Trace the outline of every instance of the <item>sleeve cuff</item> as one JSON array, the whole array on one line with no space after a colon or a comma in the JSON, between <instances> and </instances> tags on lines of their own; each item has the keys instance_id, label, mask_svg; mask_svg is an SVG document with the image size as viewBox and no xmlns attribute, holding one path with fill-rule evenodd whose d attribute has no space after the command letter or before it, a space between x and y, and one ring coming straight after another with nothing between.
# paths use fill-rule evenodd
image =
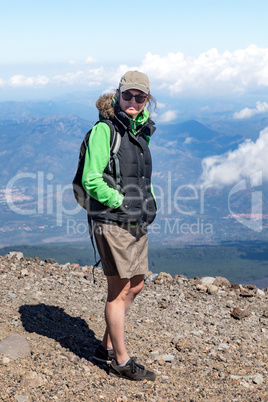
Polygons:
<instances>
[{"instance_id":1,"label":"sleeve cuff","mask_svg":"<svg viewBox=\"0 0 268 402\"><path fill-rule=\"evenodd\" d=\"M121 203L122 204L124 197L125 196L119 193L118 194L115 198L113 203L111 207L115 209L119 207L120 207Z\"/></svg>"}]
</instances>

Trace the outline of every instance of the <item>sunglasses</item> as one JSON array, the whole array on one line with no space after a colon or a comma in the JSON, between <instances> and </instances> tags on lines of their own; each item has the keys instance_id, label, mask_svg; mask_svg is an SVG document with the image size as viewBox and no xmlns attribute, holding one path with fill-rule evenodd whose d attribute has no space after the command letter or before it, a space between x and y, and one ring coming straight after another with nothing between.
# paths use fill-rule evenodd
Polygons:
<instances>
[{"instance_id":1,"label":"sunglasses","mask_svg":"<svg viewBox=\"0 0 268 402\"><path fill-rule=\"evenodd\" d=\"M127 91L123 92L122 91L122 96L123 100L128 101L132 100L133 96L135 98L135 102L140 104L144 103L147 98L147 96L141 95L140 94L134 95L131 93Z\"/></svg>"}]
</instances>

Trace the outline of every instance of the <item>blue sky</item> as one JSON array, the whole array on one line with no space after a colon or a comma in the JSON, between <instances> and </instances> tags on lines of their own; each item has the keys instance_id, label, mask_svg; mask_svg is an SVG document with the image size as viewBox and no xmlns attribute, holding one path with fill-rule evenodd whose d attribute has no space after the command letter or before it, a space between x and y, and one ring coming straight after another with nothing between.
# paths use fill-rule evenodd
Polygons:
<instances>
[{"instance_id":1,"label":"blue sky","mask_svg":"<svg viewBox=\"0 0 268 402\"><path fill-rule=\"evenodd\" d=\"M11 100L39 99L85 91L86 99L93 98L102 92L115 89L121 76L129 69L137 69L146 73L150 77L152 93L157 96L158 110L156 117L158 123L173 123L180 116L185 116L176 102L185 99L190 111L194 100L200 101L199 112L205 116L216 111L224 111L224 100L233 115L233 121L268 116L268 22L268 0L179 0L175 1L135 0L131 2L104 0L100 1L78 0L0 0L0 101ZM226 181L226 172L231 171L230 176L233 180L233 172L252 174L252 168L266 172L264 176L268 180L267 162L268 132L266 127L256 142L247 142L235 152L208 161L205 181L209 183ZM233 160L238 164L234 169Z\"/></svg>"},{"instance_id":2,"label":"blue sky","mask_svg":"<svg viewBox=\"0 0 268 402\"><path fill-rule=\"evenodd\" d=\"M4 100L16 95L22 90L33 90L37 97L56 88L69 91L86 88L106 90L114 88L120 76L127 69L136 68L148 73L156 90L164 89L173 96L181 95L206 96L252 93L257 88L258 95L255 101L261 101L267 88L265 82L268 77L267 65L268 45L268 4L267 0L260 0L256 2L246 0L226 0L217 2L213 0L161 1L156 0L125 2L127 1L49 0L44 1L20 0L0 0L1 13L0 20L0 34L2 39L0 43L0 99Z\"/></svg>"},{"instance_id":3,"label":"blue sky","mask_svg":"<svg viewBox=\"0 0 268 402\"><path fill-rule=\"evenodd\" d=\"M81 62L90 57L106 63L136 63L149 52L163 56L171 52L182 52L187 56L196 56L214 47L221 52L227 50L232 51L246 47L253 43L260 47L266 47L268 35L267 19L268 11L268 2L264 0L255 2L246 0L226 0L217 2L213 0L158 1L153 0L128 2L119 0L115 2L108 0L97 1L79 0L48 0L44 1L22 0L0 1L1 9L1 38L5 38L0 44L2 64L47 63L67 62L71 60Z\"/></svg>"}]
</instances>

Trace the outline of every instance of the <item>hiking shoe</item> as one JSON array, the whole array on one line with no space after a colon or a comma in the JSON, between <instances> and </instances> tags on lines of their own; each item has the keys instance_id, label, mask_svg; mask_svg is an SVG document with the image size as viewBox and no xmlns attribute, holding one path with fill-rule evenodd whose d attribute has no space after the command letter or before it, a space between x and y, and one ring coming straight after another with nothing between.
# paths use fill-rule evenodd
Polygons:
<instances>
[{"instance_id":1,"label":"hiking shoe","mask_svg":"<svg viewBox=\"0 0 268 402\"><path fill-rule=\"evenodd\" d=\"M110 375L134 381L138 381L147 380L154 381L156 377L155 373L148 370L143 366L135 362L134 358L131 357L126 365L122 367L118 366L115 360L113 359L111 364L109 373Z\"/></svg>"},{"instance_id":2,"label":"hiking shoe","mask_svg":"<svg viewBox=\"0 0 268 402\"><path fill-rule=\"evenodd\" d=\"M113 349L111 350L107 350L100 344L95 351L93 358L96 362L108 364L111 364L112 359L114 359L115 358Z\"/></svg>"}]
</instances>

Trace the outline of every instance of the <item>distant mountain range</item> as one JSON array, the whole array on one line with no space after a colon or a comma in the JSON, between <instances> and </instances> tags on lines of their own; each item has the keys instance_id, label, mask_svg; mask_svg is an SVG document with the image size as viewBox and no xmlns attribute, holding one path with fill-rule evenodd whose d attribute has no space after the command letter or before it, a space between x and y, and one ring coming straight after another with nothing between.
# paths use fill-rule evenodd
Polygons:
<instances>
[{"instance_id":1,"label":"distant mountain range","mask_svg":"<svg viewBox=\"0 0 268 402\"><path fill-rule=\"evenodd\" d=\"M70 186L76 168L80 144L85 134L92 126L96 120L92 111L91 120L72 115L49 115L34 117L28 104L12 115L10 104L5 106L6 113L0 113L0 136L1 142L0 159L1 179L0 192L1 218L0 246L13 244L86 240L87 233L84 211L78 211ZM160 124L151 141L151 147L154 167L153 180L158 206L158 216L150 231L152 242L173 245L183 244L216 243L221 241L266 239L268 233L265 220L264 227L261 233L254 232L230 216L228 208L228 190L209 189L204 195L199 183L199 178L202 172L202 158L209 156L222 154L229 150L233 150L246 138L241 135L223 132L208 127L193 119L177 124ZM235 200L232 209L242 213L250 212L251 193L245 191L243 195ZM264 213L268 212L266 197L264 197ZM38 109L38 105L34 104L32 110ZM47 103L47 114L51 110ZM263 194L268 193L264 185ZM6 194L9 201L9 206L6 201Z\"/></svg>"},{"instance_id":2,"label":"distant mountain range","mask_svg":"<svg viewBox=\"0 0 268 402\"><path fill-rule=\"evenodd\" d=\"M199 122L194 120L190 120L179 124L160 127L159 144L165 146L167 143L194 157L204 158L206 156L222 154L229 150L235 149L239 143L243 142L244 137L237 135L232 136L212 130Z\"/></svg>"},{"instance_id":3,"label":"distant mountain range","mask_svg":"<svg viewBox=\"0 0 268 402\"><path fill-rule=\"evenodd\" d=\"M91 124L87 121L73 116L52 116L50 117L29 119L18 123L12 122L3 122L0 126L0 132L2 148L1 153L1 170L2 182L6 180L19 172L38 172L40 169L57 176L59 183L68 183L71 171L73 174L78 151L78 147Z\"/></svg>"}]
</instances>

